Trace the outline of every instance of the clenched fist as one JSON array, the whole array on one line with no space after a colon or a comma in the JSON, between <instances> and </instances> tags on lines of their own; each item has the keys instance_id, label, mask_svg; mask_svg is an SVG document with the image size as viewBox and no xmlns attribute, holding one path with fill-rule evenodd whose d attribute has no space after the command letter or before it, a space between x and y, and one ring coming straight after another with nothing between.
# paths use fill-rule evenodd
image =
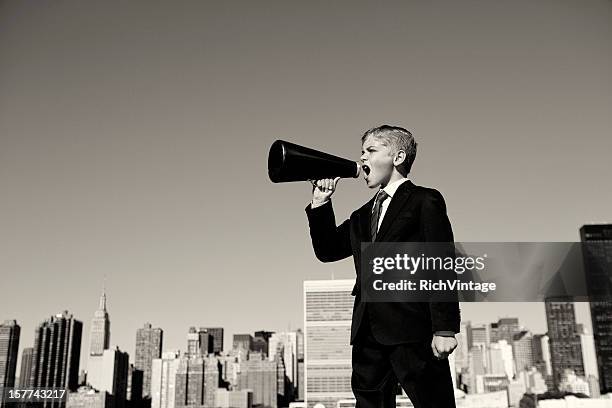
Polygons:
<instances>
[{"instance_id":1,"label":"clenched fist","mask_svg":"<svg viewBox=\"0 0 612 408\"><path fill-rule=\"evenodd\" d=\"M454 337L450 337L440 336L434 335L431 345L433 354L436 358L441 359L448 357L453 351L457 346L457 341Z\"/></svg>"},{"instance_id":2,"label":"clenched fist","mask_svg":"<svg viewBox=\"0 0 612 408\"><path fill-rule=\"evenodd\" d=\"M329 179L311 180L313 187L313 192L312 205L317 206L322 204L328 201L335 190L340 177L333 179Z\"/></svg>"}]
</instances>

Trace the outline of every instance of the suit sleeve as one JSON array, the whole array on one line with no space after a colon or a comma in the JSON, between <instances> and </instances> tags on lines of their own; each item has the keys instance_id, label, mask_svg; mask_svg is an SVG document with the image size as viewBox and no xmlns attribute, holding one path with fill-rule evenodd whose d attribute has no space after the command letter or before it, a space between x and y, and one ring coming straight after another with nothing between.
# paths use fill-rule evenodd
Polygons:
<instances>
[{"instance_id":1,"label":"suit sleeve","mask_svg":"<svg viewBox=\"0 0 612 408\"><path fill-rule=\"evenodd\" d=\"M450 222L447 215L445 202L441 194L435 190L430 190L423 200L421 211L421 232L426 242L443 242L450 243L446 252L452 252L454 256L454 238ZM460 313L458 301L449 301L448 294L445 294L446 300L441 302L431 301L429 305L432 323L432 333L447 335L451 332L458 333L460 330ZM443 278L455 279L454 275Z\"/></svg>"},{"instance_id":2,"label":"suit sleeve","mask_svg":"<svg viewBox=\"0 0 612 408\"><path fill-rule=\"evenodd\" d=\"M331 201L315 208L311 208L311 204L306 207L306 213L309 221L310 233L312 244L316 257L323 262L331 262L340 260L348 257L352 255L350 239L350 221L346 220L341 225L336 226L335 218Z\"/></svg>"}]
</instances>

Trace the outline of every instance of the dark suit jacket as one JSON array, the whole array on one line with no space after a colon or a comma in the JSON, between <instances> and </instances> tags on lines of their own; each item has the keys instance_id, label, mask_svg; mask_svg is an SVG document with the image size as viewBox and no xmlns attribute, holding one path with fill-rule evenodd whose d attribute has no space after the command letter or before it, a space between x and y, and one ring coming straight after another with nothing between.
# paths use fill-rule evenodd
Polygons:
<instances>
[{"instance_id":1,"label":"dark suit jacket","mask_svg":"<svg viewBox=\"0 0 612 408\"><path fill-rule=\"evenodd\" d=\"M458 302L432 302L428 303L408 302L368 302L366 311L366 303L361 301L361 243L371 241L370 232L370 220L374 201L373 197L369 202L351 214L350 218L337 227L331 201L314 209L309 205L306 209L309 222L311 239L315 254L321 262L332 262L353 256L357 275L357 281L352 292L355 297L351 330L351 345L354 340L362 320L369 317L373 334L380 343L388 345L426 341L431 339L434 332L443 331L459 332L460 317ZM409 180L399 186L388 207L376 237L376 242L453 242L453 234L442 195L436 190L415 185Z\"/></svg>"}]
</instances>

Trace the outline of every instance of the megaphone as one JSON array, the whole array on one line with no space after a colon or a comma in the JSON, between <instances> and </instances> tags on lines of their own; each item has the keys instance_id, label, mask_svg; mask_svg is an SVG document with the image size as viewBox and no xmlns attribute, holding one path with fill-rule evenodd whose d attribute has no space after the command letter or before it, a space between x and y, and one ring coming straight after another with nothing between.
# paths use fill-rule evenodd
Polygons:
<instances>
[{"instance_id":1,"label":"megaphone","mask_svg":"<svg viewBox=\"0 0 612 408\"><path fill-rule=\"evenodd\" d=\"M268 161L268 173L271 181L275 183L314 180L339 177L344 178L355 178L359 176L361 169L360 163L302 146L281 140L277 140L272 145L269 152Z\"/></svg>"}]
</instances>

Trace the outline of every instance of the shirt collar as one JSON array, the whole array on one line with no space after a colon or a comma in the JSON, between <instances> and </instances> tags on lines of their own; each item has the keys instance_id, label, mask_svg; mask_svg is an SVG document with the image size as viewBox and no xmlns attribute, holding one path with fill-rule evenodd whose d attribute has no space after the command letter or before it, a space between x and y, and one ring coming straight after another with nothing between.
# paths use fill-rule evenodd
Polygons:
<instances>
[{"instance_id":1,"label":"shirt collar","mask_svg":"<svg viewBox=\"0 0 612 408\"><path fill-rule=\"evenodd\" d=\"M383 190L388 194L391 199L401 184L409 180L405 177L388 184L385 188L381 189Z\"/></svg>"}]
</instances>

